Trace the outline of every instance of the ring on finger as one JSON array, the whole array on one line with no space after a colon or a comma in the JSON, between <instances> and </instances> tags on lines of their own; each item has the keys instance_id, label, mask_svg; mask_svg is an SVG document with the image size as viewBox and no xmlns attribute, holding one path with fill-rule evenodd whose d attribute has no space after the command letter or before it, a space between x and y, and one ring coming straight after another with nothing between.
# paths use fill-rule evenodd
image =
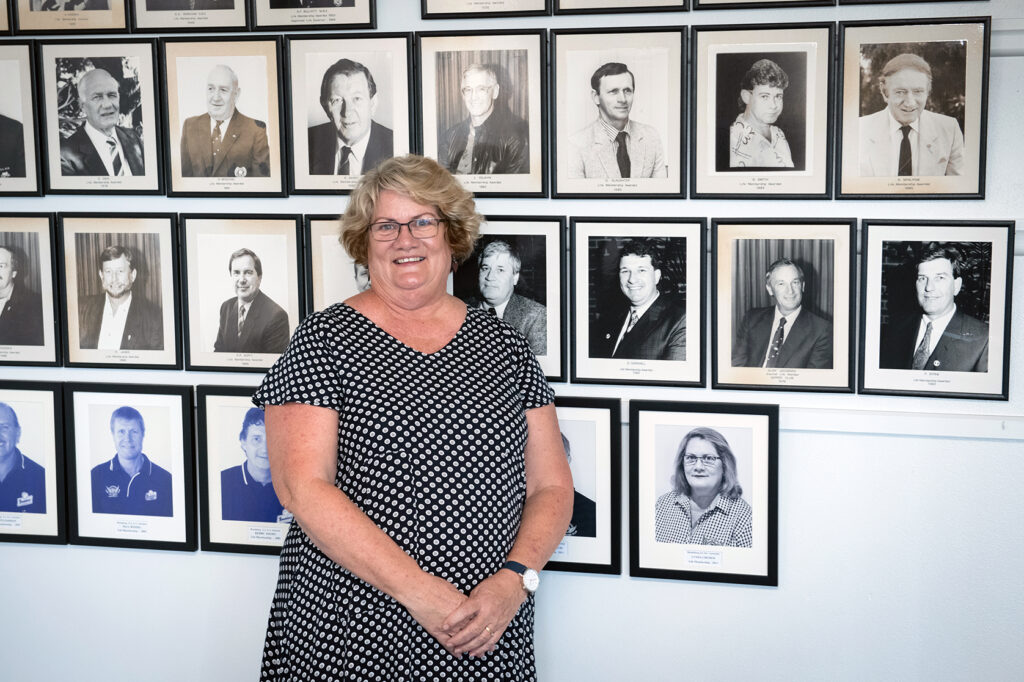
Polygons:
<instances>
[{"instance_id":1,"label":"ring on finger","mask_svg":"<svg viewBox=\"0 0 1024 682\"><path fill-rule=\"evenodd\" d=\"M484 629L486 630L489 635L492 635L493 633L491 629L487 626L485 625Z\"/></svg>"}]
</instances>

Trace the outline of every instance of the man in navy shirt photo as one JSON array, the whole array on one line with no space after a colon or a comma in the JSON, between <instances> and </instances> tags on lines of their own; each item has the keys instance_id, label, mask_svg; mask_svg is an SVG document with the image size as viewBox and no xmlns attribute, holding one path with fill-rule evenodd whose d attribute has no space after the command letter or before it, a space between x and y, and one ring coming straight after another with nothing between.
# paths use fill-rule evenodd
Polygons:
<instances>
[{"instance_id":1,"label":"man in navy shirt photo","mask_svg":"<svg viewBox=\"0 0 1024 682\"><path fill-rule=\"evenodd\" d=\"M172 513L172 477L170 473L152 462L142 449L145 427L142 415L133 407L121 406L111 414L110 427L116 451L115 457L91 469L92 513L101 513L171 517Z\"/></svg>"},{"instance_id":2,"label":"man in navy shirt photo","mask_svg":"<svg viewBox=\"0 0 1024 682\"><path fill-rule=\"evenodd\" d=\"M21 433L21 429L15 410L5 403L0 402L0 512L46 513L46 505L44 468L27 457L17 448Z\"/></svg>"},{"instance_id":3,"label":"man in navy shirt photo","mask_svg":"<svg viewBox=\"0 0 1024 682\"><path fill-rule=\"evenodd\" d=\"M290 522L292 515L284 510L273 488L267 450L264 414L261 409L253 407L246 412L239 435L239 442L245 457L245 463L221 471L222 520L260 522Z\"/></svg>"}]
</instances>

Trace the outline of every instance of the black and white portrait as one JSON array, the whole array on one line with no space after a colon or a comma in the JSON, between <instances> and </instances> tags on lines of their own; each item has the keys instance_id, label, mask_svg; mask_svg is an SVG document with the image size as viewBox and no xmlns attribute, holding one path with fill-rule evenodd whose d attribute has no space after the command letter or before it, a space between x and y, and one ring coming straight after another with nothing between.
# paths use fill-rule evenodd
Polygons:
<instances>
[{"instance_id":1,"label":"black and white portrait","mask_svg":"<svg viewBox=\"0 0 1024 682\"><path fill-rule=\"evenodd\" d=\"M365 28L370 29L375 28L375 0L255 0L252 6L254 27L258 30L298 28L321 29L339 28L344 29Z\"/></svg>"},{"instance_id":2,"label":"black and white portrait","mask_svg":"<svg viewBox=\"0 0 1024 682\"><path fill-rule=\"evenodd\" d=\"M31 66L31 49L28 43L0 44L0 86L6 94L0 100L0 195L37 194L39 190L37 147L37 128L33 95L33 76Z\"/></svg>"},{"instance_id":3,"label":"black and white portrait","mask_svg":"<svg viewBox=\"0 0 1024 682\"><path fill-rule=\"evenodd\" d=\"M234 10L235 0L144 0L146 11L158 11L163 12L189 10L193 11L198 10Z\"/></svg>"},{"instance_id":4,"label":"black and white portrait","mask_svg":"<svg viewBox=\"0 0 1024 682\"><path fill-rule=\"evenodd\" d=\"M108 33L127 32L127 15L126 0L13 0L12 4L16 21L16 30L23 32L39 32L54 33L72 31L87 31Z\"/></svg>"},{"instance_id":5,"label":"black and white portrait","mask_svg":"<svg viewBox=\"0 0 1024 682\"><path fill-rule=\"evenodd\" d=\"M0 346L43 346L45 342L44 329L44 312L42 294L44 284L41 277L43 258L48 256L40 251L40 235L33 232L14 232L0 231L0 302ZM45 283L48 289L52 283L51 279Z\"/></svg>"},{"instance_id":6,"label":"black and white portrait","mask_svg":"<svg viewBox=\"0 0 1024 682\"><path fill-rule=\"evenodd\" d=\"M245 30L247 26L246 3L239 0L129 0L132 4L132 32L177 31L188 31Z\"/></svg>"}]
</instances>

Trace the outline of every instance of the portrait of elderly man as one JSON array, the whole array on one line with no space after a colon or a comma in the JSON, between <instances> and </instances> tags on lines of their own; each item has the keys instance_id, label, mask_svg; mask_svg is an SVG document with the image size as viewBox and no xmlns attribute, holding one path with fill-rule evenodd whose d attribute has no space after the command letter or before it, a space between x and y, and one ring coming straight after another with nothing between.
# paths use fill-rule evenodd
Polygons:
<instances>
[{"instance_id":1,"label":"portrait of elderly man","mask_svg":"<svg viewBox=\"0 0 1024 682\"><path fill-rule=\"evenodd\" d=\"M0 512L46 513L45 469L22 453L18 446L21 435L21 427L15 410L6 403L0 401Z\"/></svg>"},{"instance_id":2,"label":"portrait of elderly man","mask_svg":"<svg viewBox=\"0 0 1024 682\"><path fill-rule=\"evenodd\" d=\"M122 406L113 411L110 418L110 429L116 454L109 460L98 465L91 470L92 513L138 515L171 517L173 507L171 474L156 464L142 451L145 428L143 417L134 407Z\"/></svg>"},{"instance_id":3,"label":"portrait of elderly man","mask_svg":"<svg viewBox=\"0 0 1024 682\"><path fill-rule=\"evenodd\" d=\"M342 58L328 68L321 81L320 104L330 120L326 123L310 127L308 133L309 171L311 175L361 175L363 171L375 167L380 161L393 156L393 131L372 119L378 106L377 87L370 70L361 63Z\"/></svg>"},{"instance_id":4,"label":"portrait of elderly man","mask_svg":"<svg viewBox=\"0 0 1024 682\"><path fill-rule=\"evenodd\" d=\"M799 264L788 258L780 258L772 263L765 274L765 287L769 296L774 302L774 306L754 308L746 312L737 330L732 351L732 367L773 367L819 369L831 369L833 365L833 324L802 306L806 282L803 270Z\"/></svg>"},{"instance_id":5,"label":"portrait of elderly man","mask_svg":"<svg viewBox=\"0 0 1024 682\"><path fill-rule=\"evenodd\" d=\"M495 66L482 64L471 64L462 71L460 91L463 103L468 113L468 117L447 130L439 146L439 162L451 172L458 175L477 174L524 174L530 172L528 123L512 113L500 97L501 90Z\"/></svg>"},{"instance_id":6,"label":"portrait of elderly man","mask_svg":"<svg viewBox=\"0 0 1024 682\"><path fill-rule=\"evenodd\" d=\"M132 129L118 125L121 116L120 107L120 87L118 81L105 70L97 68L86 72L77 83L78 100L86 121L60 143L61 174L65 176L136 176L145 174L144 152L141 140Z\"/></svg>"},{"instance_id":7,"label":"portrait of elderly man","mask_svg":"<svg viewBox=\"0 0 1024 682\"><path fill-rule=\"evenodd\" d=\"M364 265L354 262L353 265L353 274L357 292L360 293L370 288L371 282L368 268Z\"/></svg>"},{"instance_id":8,"label":"portrait of elderly man","mask_svg":"<svg viewBox=\"0 0 1024 682\"><path fill-rule=\"evenodd\" d=\"M580 537L596 537L596 503L592 500L573 488L573 501L572 516L565 535ZM572 462L572 455L571 444L565 434L561 433L562 444L571 468Z\"/></svg>"},{"instance_id":9,"label":"portrait of elderly man","mask_svg":"<svg viewBox=\"0 0 1024 682\"><path fill-rule=\"evenodd\" d=\"M236 73L227 65L217 65L207 74L206 87L207 113L187 118L183 124L181 139L181 171L183 177L270 177L269 146L265 122L251 118L238 111L236 106L241 90Z\"/></svg>"},{"instance_id":10,"label":"portrait of elderly man","mask_svg":"<svg viewBox=\"0 0 1024 682\"><path fill-rule=\"evenodd\" d=\"M734 168L753 167L792 168L794 164L789 144L783 131L775 124L783 110L784 91L789 85L789 77L779 65L770 59L759 59L747 71L740 82L740 99L744 108L729 128L729 167Z\"/></svg>"},{"instance_id":11,"label":"portrait of elderly man","mask_svg":"<svg viewBox=\"0 0 1024 682\"><path fill-rule=\"evenodd\" d=\"M626 241L620 248L617 270L620 291L625 299L612 304L615 312L606 318L608 324L599 324L591 337L590 356L597 358L664 360L686 360L686 304L676 296L658 290L662 277L661 258L654 240L635 239Z\"/></svg>"},{"instance_id":12,"label":"portrait of elderly man","mask_svg":"<svg viewBox=\"0 0 1024 682\"><path fill-rule=\"evenodd\" d=\"M79 302L79 344L81 349L121 350L164 350L163 320L160 309L133 288L139 274L135 261L137 257L132 249L119 245L110 245L101 252L98 261L98 275L104 293L82 298Z\"/></svg>"},{"instance_id":13,"label":"portrait of elderly man","mask_svg":"<svg viewBox=\"0 0 1024 682\"><path fill-rule=\"evenodd\" d=\"M509 241L495 240L487 244L477 257L478 269L478 295L466 297L466 303L471 307L477 307L511 325L526 339L535 355L545 355L547 351L547 312L545 306L531 299L516 293L515 288L519 281L522 264L521 256Z\"/></svg>"},{"instance_id":14,"label":"portrait of elderly man","mask_svg":"<svg viewBox=\"0 0 1024 682\"><path fill-rule=\"evenodd\" d=\"M26 176L26 152L23 127L22 123L9 117L0 114L0 177L22 178Z\"/></svg>"},{"instance_id":15,"label":"portrait of elderly man","mask_svg":"<svg viewBox=\"0 0 1024 682\"><path fill-rule=\"evenodd\" d=\"M966 313L957 306L956 299L963 285L964 262L960 250L953 246L936 244L925 250L916 260L916 298L920 314L894 321L882 328L880 340L880 368L887 369L975 372L986 372L988 368L989 325Z\"/></svg>"},{"instance_id":16,"label":"portrait of elderly man","mask_svg":"<svg viewBox=\"0 0 1024 682\"><path fill-rule=\"evenodd\" d=\"M29 289L23 278L19 279L22 258L18 249L0 242L0 345L42 345L44 341L42 306L40 294Z\"/></svg>"},{"instance_id":17,"label":"portrait of elderly man","mask_svg":"<svg viewBox=\"0 0 1024 682\"><path fill-rule=\"evenodd\" d=\"M630 119L635 91L635 77L624 63L610 62L599 67L592 76L590 82L592 99L597 109L597 119L569 138L569 156L567 173L569 178L667 178L667 168L661 139L655 127Z\"/></svg>"},{"instance_id":18,"label":"portrait of elderly man","mask_svg":"<svg viewBox=\"0 0 1024 682\"><path fill-rule=\"evenodd\" d=\"M964 167L964 138L959 124L955 118L926 109L932 86L932 70L927 61L918 54L904 53L891 58L882 69L877 84L887 106L882 110L859 119L859 149L860 175L866 177L935 176L960 175Z\"/></svg>"},{"instance_id":19,"label":"portrait of elderly man","mask_svg":"<svg viewBox=\"0 0 1024 682\"><path fill-rule=\"evenodd\" d=\"M239 439L240 447L245 459L243 463L223 470L221 474L221 493L222 519L227 520L258 522L281 522L291 520L291 514L286 513L278 499L272 484L270 466L267 450L265 423L263 410L254 407L248 409L243 418Z\"/></svg>"},{"instance_id":20,"label":"portrait of elderly man","mask_svg":"<svg viewBox=\"0 0 1024 682\"><path fill-rule=\"evenodd\" d=\"M220 307L218 331L214 347L214 352L283 353L290 336L288 318L286 311L260 290L263 272L261 260L254 252L246 248L242 248L230 254L229 271L236 295L224 301Z\"/></svg>"}]
</instances>

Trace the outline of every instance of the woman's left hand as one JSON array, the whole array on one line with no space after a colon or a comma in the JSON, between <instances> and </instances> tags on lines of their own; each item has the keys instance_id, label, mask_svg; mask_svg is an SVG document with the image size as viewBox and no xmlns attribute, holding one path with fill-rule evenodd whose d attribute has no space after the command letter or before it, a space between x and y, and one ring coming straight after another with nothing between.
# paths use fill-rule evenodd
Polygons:
<instances>
[{"instance_id":1,"label":"woman's left hand","mask_svg":"<svg viewBox=\"0 0 1024 682\"><path fill-rule=\"evenodd\" d=\"M468 599L447 617L442 625L442 629L450 634L450 639L444 645L457 656L467 652L470 656L481 657L491 651L528 595L523 588L521 577L512 571L503 569L478 584L471 592Z\"/></svg>"}]
</instances>

